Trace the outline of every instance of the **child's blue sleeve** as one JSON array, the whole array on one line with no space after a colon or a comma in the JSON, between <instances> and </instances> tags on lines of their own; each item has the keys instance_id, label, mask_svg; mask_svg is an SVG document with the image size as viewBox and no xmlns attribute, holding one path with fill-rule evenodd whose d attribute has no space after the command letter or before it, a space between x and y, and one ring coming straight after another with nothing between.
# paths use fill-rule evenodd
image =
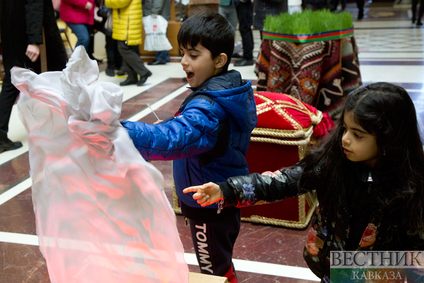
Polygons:
<instances>
[{"instance_id":1,"label":"child's blue sleeve","mask_svg":"<svg viewBox=\"0 0 424 283\"><path fill-rule=\"evenodd\" d=\"M146 160L173 160L180 159L207 152L213 148L216 143L218 137L219 123L218 113L210 109L191 107L180 115L166 123L154 125L138 122L122 121L121 123L126 129L135 146Z\"/></svg>"}]
</instances>

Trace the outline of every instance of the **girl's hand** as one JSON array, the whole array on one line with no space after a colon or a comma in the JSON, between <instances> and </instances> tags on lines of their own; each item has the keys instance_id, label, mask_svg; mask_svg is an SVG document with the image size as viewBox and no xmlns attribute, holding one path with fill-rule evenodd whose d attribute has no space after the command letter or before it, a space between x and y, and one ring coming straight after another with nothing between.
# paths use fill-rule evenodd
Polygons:
<instances>
[{"instance_id":1,"label":"girl's hand","mask_svg":"<svg viewBox=\"0 0 424 283\"><path fill-rule=\"evenodd\" d=\"M92 3L88 2L87 2L85 6L85 9L90 10L94 7L93 6Z\"/></svg>"},{"instance_id":2,"label":"girl's hand","mask_svg":"<svg viewBox=\"0 0 424 283\"><path fill-rule=\"evenodd\" d=\"M214 203L220 201L223 197L223 193L218 185L214 183L210 182L199 186L195 186L189 187L183 190L184 193L194 192L193 196L192 196L202 207L213 204Z\"/></svg>"}]
</instances>

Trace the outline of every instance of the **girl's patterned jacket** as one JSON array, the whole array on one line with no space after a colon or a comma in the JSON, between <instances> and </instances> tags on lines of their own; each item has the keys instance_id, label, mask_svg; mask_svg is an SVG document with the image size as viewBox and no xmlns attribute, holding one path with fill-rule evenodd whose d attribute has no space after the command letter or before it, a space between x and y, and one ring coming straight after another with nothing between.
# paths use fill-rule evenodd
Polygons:
<instances>
[{"instance_id":1,"label":"girl's patterned jacket","mask_svg":"<svg viewBox=\"0 0 424 283\"><path fill-rule=\"evenodd\" d=\"M322 211L319 207L314 215L303 254L310 269L324 282L329 282L330 272L330 251L344 251L349 237L350 221L348 190L373 188L374 184L368 172L362 172L358 171L356 184L362 188L352 188L350 183L343 188L338 198L337 208L338 213L324 217ZM255 204L263 204L269 202L273 202L301 195L314 188L299 188L298 183L302 175L303 169L299 164L274 172L256 173L245 176L233 177L229 178L226 183L218 183L224 195L224 207L229 206L243 207ZM424 232L412 235L405 229L394 230L384 233L378 233L381 226L382 215L371 214L367 225L357 246L357 250L424 250ZM322 170L319 165L314 168L317 175Z\"/></svg>"}]
</instances>

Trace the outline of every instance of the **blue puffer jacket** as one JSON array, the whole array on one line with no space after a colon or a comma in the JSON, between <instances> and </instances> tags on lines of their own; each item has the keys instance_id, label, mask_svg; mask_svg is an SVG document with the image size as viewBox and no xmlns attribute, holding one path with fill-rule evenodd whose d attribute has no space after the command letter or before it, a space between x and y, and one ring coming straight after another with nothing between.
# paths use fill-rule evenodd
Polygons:
<instances>
[{"instance_id":1,"label":"blue puffer jacket","mask_svg":"<svg viewBox=\"0 0 424 283\"><path fill-rule=\"evenodd\" d=\"M152 125L139 122L121 122L128 132L135 146L146 160L173 160L173 173L176 190L179 199L189 206L194 207L201 207L190 195L182 193L183 189L190 186L203 184L207 182L224 182L228 177L248 174L248 167L245 157L250 141L251 132L257 124L256 106L250 81L242 80L239 72L233 70L210 78L196 89L183 102L175 117L157 125Z\"/></svg>"}]
</instances>

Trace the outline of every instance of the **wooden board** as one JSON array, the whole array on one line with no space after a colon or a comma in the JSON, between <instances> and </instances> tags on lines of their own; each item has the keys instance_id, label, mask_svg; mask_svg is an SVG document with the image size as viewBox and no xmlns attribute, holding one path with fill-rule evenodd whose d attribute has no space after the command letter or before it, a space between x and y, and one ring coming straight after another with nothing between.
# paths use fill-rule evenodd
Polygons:
<instances>
[{"instance_id":1,"label":"wooden board","mask_svg":"<svg viewBox=\"0 0 424 283\"><path fill-rule=\"evenodd\" d=\"M226 277L224 277L209 275L198 273L190 272L189 275L189 283L228 283L228 281Z\"/></svg>"}]
</instances>

